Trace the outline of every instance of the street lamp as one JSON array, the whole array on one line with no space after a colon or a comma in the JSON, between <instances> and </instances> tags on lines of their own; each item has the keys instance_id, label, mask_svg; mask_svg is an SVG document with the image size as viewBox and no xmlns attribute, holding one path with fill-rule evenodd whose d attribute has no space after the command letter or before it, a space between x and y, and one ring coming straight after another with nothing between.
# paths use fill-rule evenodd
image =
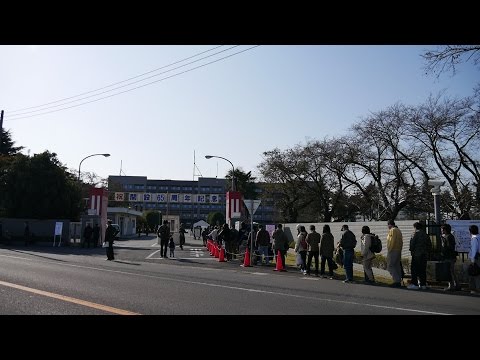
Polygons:
<instances>
[{"instance_id":1,"label":"street lamp","mask_svg":"<svg viewBox=\"0 0 480 360\"><path fill-rule=\"evenodd\" d=\"M235 176L234 172L235 170L233 165L231 161L223 157L210 155L205 155L205 158L208 159L215 158L219 158L225 160L231 164L232 168L232 191L235 191Z\"/></svg>"},{"instance_id":2,"label":"street lamp","mask_svg":"<svg viewBox=\"0 0 480 360\"><path fill-rule=\"evenodd\" d=\"M445 181L439 180L428 180L428 185L434 187L430 190L433 195L434 199L434 205L435 219L436 223L440 225L441 221L440 202L440 187L445 185Z\"/></svg>"},{"instance_id":3,"label":"street lamp","mask_svg":"<svg viewBox=\"0 0 480 360\"><path fill-rule=\"evenodd\" d=\"M81 161L79 165L78 176L78 180L80 180L81 173L80 171L82 162L86 159L90 157L97 156L101 156L108 157L111 155L107 153L103 154L94 154L87 156L81 160Z\"/></svg>"}]
</instances>

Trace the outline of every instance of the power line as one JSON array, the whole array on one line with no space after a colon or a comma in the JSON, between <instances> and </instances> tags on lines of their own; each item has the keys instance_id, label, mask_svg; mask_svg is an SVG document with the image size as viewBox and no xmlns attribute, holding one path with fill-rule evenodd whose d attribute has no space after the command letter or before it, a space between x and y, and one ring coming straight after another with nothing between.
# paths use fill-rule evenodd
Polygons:
<instances>
[{"instance_id":1,"label":"power line","mask_svg":"<svg viewBox=\"0 0 480 360\"><path fill-rule=\"evenodd\" d=\"M58 100L46 103L39 105L28 107L20 109L9 111L10 114L23 111L48 105L72 99L77 97L95 92L126 82L140 77L162 69L169 67L182 62L198 56L224 46L225 45L221 45L210 49L180 60L174 62L136 76L120 81L89 91L85 92L72 96ZM36 111L40 111L43 109L38 110Z\"/></svg>"},{"instance_id":2,"label":"power line","mask_svg":"<svg viewBox=\"0 0 480 360\"><path fill-rule=\"evenodd\" d=\"M7 119L10 121L33 117L61 111L69 109L83 105L99 101L105 99L128 92L159 82L170 78L184 74L197 69L220 61L239 54L250 50L261 45L256 45L251 47L237 52L209 62L183 71L145 84L129 89L110 95L106 96L93 100L74 105L59 109L31 115L17 117L12 119Z\"/></svg>"},{"instance_id":3,"label":"power line","mask_svg":"<svg viewBox=\"0 0 480 360\"><path fill-rule=\"evenodd\" d=\"M131 82L127 84L123 85L95 94L83 97L78 99L65 102L61 104L44 107L37 110L33 110L25 112L12 115L14 118L20 116L32 113L43 111L49 109L67 105L73 103L104 94L123 88L127 87L134 84L143 82L144 81L161 75L178 69L192 64L210 57L214 56L238 46L237 45L210 55L206 56L202 58L188 63L169 70L164 71L160 73L147 77L143 79ZM95 92L99 90L99 89L91 91L86 93ZM72 98L80 96L80 95L69 97ZM114 85L110 85L106 87L110 87Z\"/></svg>"},{"instance_id":4,"label":"power line","mask_svg":"<svg viewBox=\"0 0 480 360\"><path fill-rule=\"evenodd\" d=\"M107 93L123 88L127 87L134 84L139 83L144 81L161 75L178 69L192 64L210 57L217 55L221 53L229 50L239 46L237 45L224 50L218 52L214 54L209 55L202 58L183 65L177 67L169 70L164 71L158 74L152 75L143 79L128 83L129 84L122 85L109 90L104 91L99 93L87 96L74 100L68 101L61 104L45 107L41 109L29 111L13 115L14 118L18 116L26 115L26 114L38 112L57 107L63 106L83 100L101 95ZM96 91L90 91L91 93ZM76 98L81 95L77 95Z\"/></svg>"}]
</instances>

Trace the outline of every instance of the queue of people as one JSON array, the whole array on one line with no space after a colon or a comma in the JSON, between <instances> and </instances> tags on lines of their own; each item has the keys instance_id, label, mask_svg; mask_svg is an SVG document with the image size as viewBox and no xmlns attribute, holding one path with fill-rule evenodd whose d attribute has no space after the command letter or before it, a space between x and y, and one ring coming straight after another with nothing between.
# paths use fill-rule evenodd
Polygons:
<instances>
[{"instance_id":1,"label":"queue of people","mask_svg":"<svg viewBox=\"0 0 480 360\"><path fill-rule=\"evenodd\" d=\"M295 245L296 262L303 274L310 275L312 263L312 257L315 261L315 275L319 276L318 256L321 256L320 276L325 277L325 261L329 267L328 277L332 279L336 264L345 267L345 276L344 283L353 283L353 261L355 256L354 252L357 242L355 234L349 230L347 223L342 226L340 240L334 250L334 237L331 233L329 225L324 225L322 235L316 234L314 225L310 225L310 233L307 234L305 227L299 224L297 228L297 237ZM409 243L409 250L411 254L411 264L410 268L411 282L405 287L410 290L427 290L427 263L428 255L432 248L430 237L426 234L424 225L417 221L413 225L413 231ZM403 247L403 234L394 221L390 220L387 224L389 228L386 241L387 249L387 268L392 278L391 287L402 287L404 273L401 261L401 251ZM462 289L455 271L455 265L457 256L455 238L451 233L451 226L444 223L441 227L442 237L442 259L449 264L450 280L444 291L457 291ZM375 235L371 233L369 226L363 226L362 229L360 254L364 270L364 284L376 284L371 264L377 255L371 249L373 239ZM469 257L471 263L480 266L480 239L477 225L471 225L469 229L471 238L471 249ZM470 277L470 286L471 294L480 294L480 275Z\"/></svg>"}]
</instances>

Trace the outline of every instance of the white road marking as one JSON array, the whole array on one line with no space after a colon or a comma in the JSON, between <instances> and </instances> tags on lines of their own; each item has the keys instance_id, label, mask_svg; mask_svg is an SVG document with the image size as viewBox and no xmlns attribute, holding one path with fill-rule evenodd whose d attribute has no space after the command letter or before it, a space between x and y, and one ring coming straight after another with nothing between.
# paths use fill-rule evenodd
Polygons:
<instances>
[{"instance_id":1,"label":"white road marking","mask_svg":"<svg viewBox=\"0 0 480 360\"><path fill-rule=\"evenodd\" d=\"M160 252L160 250L156 250L156 251L146 257L146 259L154 258L153 257L153 255L159 252Z\"/></svg>"},{"instance_id":2,"label":"white road marking","mask_svg":"<svg viewBox=\"0 0 480 360\"><path fill-rule=\"evenodd\" d=\"M190 249L190 256L195 256L193 257L200 258L198 257L204 256L204 254L202 250L201 249L197 249L194 248Z\"/></svg>"},{"instance_id":3,"label":"white road marking","mask_svg":"<svg viewBox=\"0 0 480 360\"><path fill-rule=\"evenodd\" d=\"M195 281L177 279L169 277L143 274L139 274L127 271L93 267L81 265L60 263L52 261L24 258L25 257L6 255L0 254L0 257L16 258L28 261L34 261L53 264L61 266L67 266L71 267L98 270L104 272L109 272L141 277L151 278L170 281L180 283L204 286L222 288L247 292L253 292L288 297L313 300L321 302L325 302L345 304L353 305L361 307L369 307L393 310L408 312L428 314L439 315L453 315L455 314L421 310L410 308L405 308L382 305L372 304L360 302L322 298L317 297L300 295L278 292L232 286L210 283ZM202 270L227 271L224 269L204 269Z\"/></svg>"},{"instance_id":4,"label":"white road marking","mask_svg":"<svg viewBox=\"0 0 480 360\"><path fill-rule=\"evenodd\" d=\"M33 288L13 283L2 281L0 281L0 286L4 286L9 287L44 296L76 304L112 313L118 315L141 315L138 313L105 305L84 300L63 295L55 293Z\"/></svg>"}]
</instances>

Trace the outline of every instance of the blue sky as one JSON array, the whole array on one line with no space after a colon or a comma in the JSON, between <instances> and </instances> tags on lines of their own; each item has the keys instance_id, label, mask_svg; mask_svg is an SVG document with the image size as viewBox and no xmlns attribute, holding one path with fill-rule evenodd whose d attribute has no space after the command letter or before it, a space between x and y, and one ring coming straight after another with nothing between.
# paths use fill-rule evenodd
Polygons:
<instances>
[{"instance_id":1,"label":"blue sky","mask_svg":"<svg viewBox=\"0 0 480 360\"><path fill-rule=\"evenodd\" d=\"M0 80L0 109L4 109L4 128L10 130L14 141L32 155L47 150L57 153L59 160L69 168L78 170L79 163L86 156L96 153L111 153L111 158L93 157L82 162L82 171L94 172L102 177L119 174L121 161L125 175L146 176L151 179L193 179L193 154L195 150L197 170L205 177L223 177L232 166L224 160L203 158L208 154L226 157L236 166L257 175L257 166L262 160L262 153L277 147L284 149L307 140L346 134L351 125L372 112L381 110L398 102L412 105L421 103L430 95L445 90L448 95L462 97L472 95L474 86L480 79L480 71L469 63L459 66L457 75L446 74L438 78L424 74L422 52L436 47L399 45L351 46L260 46L200 68L112 97L72 108L23 119L16 110L48 103L104 87L176 62L209 50L205 54L135 79L140 80L222 50L227 51L198 62L124 88L63 106L67 107L106 96L175 74L252 47L242 46L226 50L232 46L191 46L79 46L58 45L54 46L0 46ZM61 109L57 106L42 112Z\"/></svg>"}]
</instances>

